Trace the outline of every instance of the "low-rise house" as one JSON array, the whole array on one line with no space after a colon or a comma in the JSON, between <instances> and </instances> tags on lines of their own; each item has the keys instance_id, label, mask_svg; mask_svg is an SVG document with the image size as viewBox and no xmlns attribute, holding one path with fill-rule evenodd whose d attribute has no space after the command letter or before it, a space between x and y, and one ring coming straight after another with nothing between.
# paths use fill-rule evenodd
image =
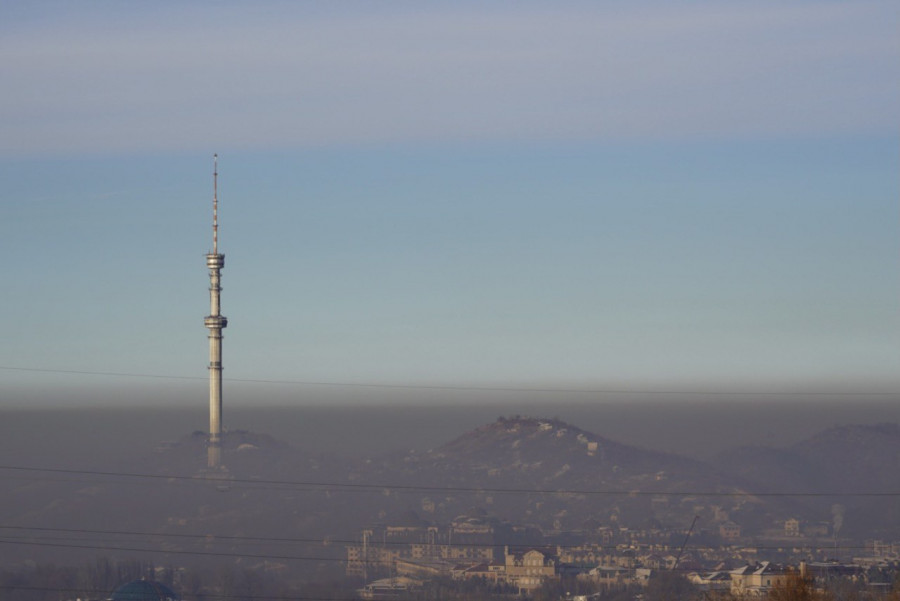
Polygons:
<instances>
[{"instance_id":1,"label":"low-rise house","mask_svg":"<svg viewBox=\"0 0 900 601\"><path fill-rule=\"evenodd\" d=\"M422 582L417 580L405 577L396 577L394 578L387 578L374 581L365 585L365 587L356 591L360 598L368 600L395 599L407 594L411 591L421 588Z\"/></svg>"},{"instance_id":2,"label":"low-rise house","mask_svg":"<svg viewBox=\"0 0 900 601\"><path fill-rule=\"evenodd\" d=\"M451 572L453 579L458 580L481 580L485 582L494 584L506 582L506 575L505 564L500 562L493 561L473 564L461 564L454 567Z\"/></svg>"},{"instance_id":3,"label":"low-rise house","mask_svg":"<svg viewBox=\"0 0 900 601\"><path fill-rule=\"evenodd\" d=\"M424 559L399 559L395 561L394 567L398 575L416 577L425 579L443 576L449 576L454 566L449 562L439 559Z\"/></svg>"},{"instance_id":4,"label":"low-rise house","mask_svg":"<svg viewBox=\"0 0 900 601\"><path fill-rule=\"evenodd\" d=\"M438 558L457 562L469 560L478 561L489 561L493 560L494 554L493 547L488 545L468 544L439 544L417 543L410 545L410 557L415 559L424 558Z\"/></svg>"},{"instance_id":5,"label":"low-rise house","mask_svg":"<svg viewBox=\"0 0 900 601\"><path fill-rule=\"evenodd\" d=\"M591 570L585 579L607 590L623 588L634 581L634 570L632 569L611 565L600 565Z\"/></svg>"},{"instance_id":6,"label":"low-rise house","mask_svg":"<svg viewBox=\"0 0 900 601\"><path fill-rule=\"evenodd\" d=\"M794 572L780 565L766 561L759 564L747 565L730 572L731 584L730 591L736 595L765 595L772 587L784 585Z\"/></svg>"},{"instance_id":7,"label":"low-rise house","mask_svg":"<svg viewBox=\"0 0 900 601\"><path fill-rule=\"evenodd\" d=\"M731 590L732 582L731 574L726 571L714 571L705 573L693 572L687 575L687 580L699 590L704 591L718 591Z\"/></svg>"}]
</instances>

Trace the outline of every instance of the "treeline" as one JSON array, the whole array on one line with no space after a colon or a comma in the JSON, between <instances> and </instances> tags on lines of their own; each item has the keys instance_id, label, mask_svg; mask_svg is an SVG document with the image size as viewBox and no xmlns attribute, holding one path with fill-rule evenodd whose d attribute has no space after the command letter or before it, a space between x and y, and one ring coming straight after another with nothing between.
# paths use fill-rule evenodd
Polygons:
<instances>
[{"instance_id":1,"label":"treeline","mask_svg":"<svg viewBox=\"0 0 900 601\"><path fill-rule=\"evenodd\" d=\"M153 574L160 576L160 581L168 585L172 584L172 570L157 570L155 566L138 560L116 561L100 557L92 563L81 567L59 566L52 564L36 564L15 569L0 569L0 599L7 601L56 601L68 599L106 599L121 584Z\"/></svg>"},{"instance_id":2,"label":"treeline","mask_svg":"<svg viewBox=\"0 0 900 601\"><path fill-rule=\"evenodd\" d=\"M355 598L355 591L349 584L341 582L312 583L289 581L274 572L226 565L187 568L157 565L139 560L118 560L99 558L88 564L78 567L42 564L0 569L0 601L105 601L122 585L135 580L144 579L161 583L173 590L186 601L256 601L261 598L271 601L295 601L299 598L346 600Z\"/></svg>"}]
</instances>

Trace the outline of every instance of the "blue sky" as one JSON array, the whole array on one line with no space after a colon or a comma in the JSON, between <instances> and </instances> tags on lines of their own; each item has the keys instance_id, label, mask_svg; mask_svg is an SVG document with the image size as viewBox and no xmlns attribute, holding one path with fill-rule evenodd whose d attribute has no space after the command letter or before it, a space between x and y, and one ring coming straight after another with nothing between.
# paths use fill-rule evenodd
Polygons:
<instances>
[{"instance_id":1,"label":"blue sky","mask_svg":"<svg viewBox=\"0 0 900 601\"><path fill-rule=\"evenodd\" d=\"M0 367L205 377L205 314L213 152L219 152L225 331L226 377L339 383L656 390L898 390L898 260L900 253L897 6L889 2L495 3L486 8L479 3L134 3L27 3L4 7L0 25L0 124L0 252L5 259ZM118 396L123 380L3 369L0 384L3 404L64 403L72 387L127 404L161 395L176 402L202 388L202 380L180 392L177 380L140 380L147 397ZM315 402L318 388L298 387L297 402Z\"/></svg>"}]
</instances>

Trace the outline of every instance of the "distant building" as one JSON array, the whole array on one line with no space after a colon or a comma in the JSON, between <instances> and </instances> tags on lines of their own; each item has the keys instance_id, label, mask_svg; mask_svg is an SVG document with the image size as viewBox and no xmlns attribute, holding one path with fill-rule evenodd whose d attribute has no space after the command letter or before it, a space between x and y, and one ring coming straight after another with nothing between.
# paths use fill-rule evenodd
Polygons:
<instances>
[{"instance_id":1,"label":"distant building","mask_svg":"<svg viewBox=\"0 0 900 601\"><path fill-rule=\"evenodd\" d=\"M520 592L528 592L540 588L545 581L552 580L557 578L558 559L556 549L548 547L527 547L515 550L506 547L504 552L506 577L508 583L518 588Z\"/></svg>"},{"instance_id":2,"label":"distant building","mask_svg":"<svg viewBox=\"0 0 900 601\"><path fill-rule=\"evenodd\" d=\"M380 571L385 572L396 569L399 562L406 562L404 566L412 572L421 569L426 571L446 562L440 569L448 575L451 566L461 562L491 562L494 558L493 536L495 531L491 522L470 518L459 518L449 527L438 527L423 521L413 512L406 512L391 524L363 530L361 544L347 545L346 575L351 576L367 576Z\"/></svg>"},{"instance_id":3,"label":"distant building","mask_svg":"<svg viewBox=\"0 0 900 601\"><path fill-rule=\"evenodd\" d=\"M830 531L830 522L819 522L814 524L807 524L805 528L805 534L810 537L823 536L828 536Z\"/></svg>"},{"instance_id":4,"label":"distant building","mask_svg":"<svg viewBox=\"0 0 900 601\"><path fill-rule=\"evenodd\" d=\"M784 535L792 537L799 537L801 534L800 522L797 518L792 518L785 521L784 526Z\"/></svg>"},{"instance_id":5,"label":"distant building","mask_svg":"<svg viewBox=\"0 0 900 601\"><path fill-rule=\"evenodd\" d=\"M719 533L722 538L726 540L735 540L741 538L741 527L734 522L729 520L720 525L719 529Z\"/></svg>"}]
</instances>

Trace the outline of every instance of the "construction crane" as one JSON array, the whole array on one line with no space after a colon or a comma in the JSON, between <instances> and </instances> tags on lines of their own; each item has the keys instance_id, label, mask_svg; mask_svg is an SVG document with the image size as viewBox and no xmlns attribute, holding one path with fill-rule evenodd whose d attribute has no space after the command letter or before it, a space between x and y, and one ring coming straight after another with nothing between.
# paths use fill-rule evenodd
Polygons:
<instances>
[{"instance_id":1,"label":"construction crane","mask_svg":"<svg viewBox=\"0 0 900 601\"><path fill-rule=\"evenodd\" d=\"M681 546L673 564L671 571L675 571L679 563L683 553L688 541L699 518L699 516L695 515L689 529Z\"/></svg>"}]
</instances>

